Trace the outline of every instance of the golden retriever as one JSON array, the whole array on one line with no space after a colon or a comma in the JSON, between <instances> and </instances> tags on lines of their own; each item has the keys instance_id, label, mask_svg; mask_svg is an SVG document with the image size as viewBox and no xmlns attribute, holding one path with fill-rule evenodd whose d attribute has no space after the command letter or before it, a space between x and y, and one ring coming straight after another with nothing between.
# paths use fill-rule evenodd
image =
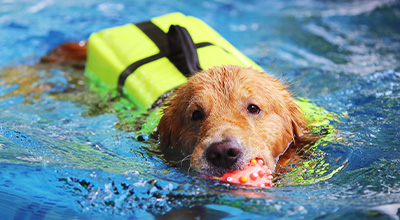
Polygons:
<instances>
[{"instance_id":1,"label":"golden retriever","mask_svg":"<svg viewBox=\"0 0 400 220\"><path fill-rule=\"evenodd\" d=\"M178 88L176 94L167 104L158 126L161 149L178 152L191 157L190 166L199 172L215 176L220 176L229 170L236 170L244 168L252 158L262 158L270 169L274 169L278 157L285 152L291 142L297 137L302 136L305 125L302 114L286 86L268 74L249 68L231 65L229 66L215 67L198 73L190 78L187 83Z\"/></svg>"},{"instance_id":2,"label":"golden retriever","mask_svg":"<svg viewBox=\"0 0 400 220\"><path fill-rule=\"evenodd\" d=\"M157 129L159 134L160 146L162 150L184 155L191 158L190 166L199 172L215 176L219 176L230 170L237 170L245 167L252 158L262 158L270 169L274 170L280 156L279 168L283 167L286 162L297 156L292 148L284 156L280 157L294 140L302 136L307 129L301 113L286 85L270 75L251 68L230 65L230 66L215 67L198 73L191 77L187 83L178 88L177 92L167 103ZM41 59L41 64L71 65L83 68L86 58L86 43L67 42L59 46Z\"/></svg>"}]
</instances>

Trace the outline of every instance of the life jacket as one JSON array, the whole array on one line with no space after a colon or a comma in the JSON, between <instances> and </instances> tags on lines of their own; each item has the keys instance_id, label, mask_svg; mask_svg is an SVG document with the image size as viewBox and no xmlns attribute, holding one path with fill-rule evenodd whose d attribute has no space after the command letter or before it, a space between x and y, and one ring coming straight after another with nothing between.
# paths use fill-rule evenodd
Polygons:
<instances>
[{"instance_id":1,"label":"life jacket","mask_svg":"<svg viewBox=\"0 0 400 220\"><path fill-rule=\"evenodd\" d=\"M91 35L88 41L88 52L85 73L89 78L94 79L104 86L111 89L118 89L122 92L139 108L148 108L164 93L187 82L187 78L196 72L216 66L233 64L254 68L263 71L260 67L240 52L214 30L202 21L194 17L184 15L180 13L173 13L154 18L148 21L135 24L131 24L105 29Z\"/></svg>"}]
</instances>

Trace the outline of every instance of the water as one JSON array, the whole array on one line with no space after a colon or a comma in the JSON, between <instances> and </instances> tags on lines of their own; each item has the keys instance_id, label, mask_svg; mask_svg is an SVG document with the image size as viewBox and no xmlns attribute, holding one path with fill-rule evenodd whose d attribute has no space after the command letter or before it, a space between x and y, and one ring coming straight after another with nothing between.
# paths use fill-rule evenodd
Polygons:
<instances>
[{"instance_id":1,"label":"water","mask_svg":"<svg viewBox=\"0 0 400 220\"><path fill-rule=\"evenodd\" d=\"M55 1L18 1L0 0L0 66L2 70L0 82L0 212L5 219L104 218L157 218L188 217L238 219L263 219L267 216L272 219L348 219L359 218L398 219L400 203L400 110L400 1L381 0L359 1L233 1L225 0L189 2L185 1ZM332 122L337 132L331 141L325 140L318 147L317 158L326 162L316 167L326 171L316 183L301 183L264 190L237 189L210 181L166 161L155 152L155 143L135 141L138 129L144 121L146 114L127 109L122 102L103 102L104 97L89 90L80 70L66 68L28 67L61 42L85 40L94 31L131 22L137 22L175 11L201 18L234 45L269 72L279 77L284 77L295 86L291 89L300 97L304 97L340 116L340 122ZM306 173L311 180L317 180L318 174Z\"/></svg>"}]
</instances>

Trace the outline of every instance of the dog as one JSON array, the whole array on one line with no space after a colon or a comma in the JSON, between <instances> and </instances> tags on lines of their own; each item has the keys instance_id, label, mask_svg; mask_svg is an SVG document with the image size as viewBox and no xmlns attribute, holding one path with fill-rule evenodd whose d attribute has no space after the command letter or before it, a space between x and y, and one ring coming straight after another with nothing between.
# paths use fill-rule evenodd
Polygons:
<instances>
[{"instance_id":1,"label":"dog","mask_svg":"<svg viewBox=\"0 0 400 220\"><path fill-rule=\"evenodd\" d=\"M303 136L306 126L301 112L295 103L292 95L287 89L288 87L270 75L251 68L236 66L223 66L209 69L198 73L190 78L187 83L178 88L176 94L167 104L158 126L158 130L161 149L181 153L185 156L191 157L190 166L199 172L214 176L220 176L228 171L239 170L245 167L252 158L262 158L270 169L275 169L277 160L294 140Z\"/></svg>"},{"instance_id":2,"label":"dog","mask_svg":"<svg viewBox=\"0 0 400 220\"><path fill-rule=\"evenodd\" d=\"M199 172L213 176L220 176L227 172L241 169L245 167L251 159L258 158L263 159L266 165L272 170L278 170L298 156L290 146L297 140L301 143L301 139L308 130L302 114L287 86L269 74L247 67L229 65L217 67L202 71L189 78L187 83L179 87L165 105L164 112L157 128L161 151L168 152L190 158L190 167ZM85 42L68 42L60 45L40 59L39 65L45 65L58 66L67 65L83 69L85 63L87 46Z\"/></svg>"}]
</instances>

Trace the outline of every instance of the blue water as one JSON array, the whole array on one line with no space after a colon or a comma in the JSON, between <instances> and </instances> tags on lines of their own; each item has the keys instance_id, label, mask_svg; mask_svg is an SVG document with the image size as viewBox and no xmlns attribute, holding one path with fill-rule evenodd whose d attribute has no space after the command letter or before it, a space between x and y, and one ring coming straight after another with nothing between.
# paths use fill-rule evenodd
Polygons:
<instances>
[{"instance_id":1,"label":"blue water","mask_svg":"<svg viewBox=\"0 0 400 220\"><path fill-rule=\"evenodd\" d=\"M381 219L399 219L400 192L400 2L395 0L343 1L247 1L216 0L212 1L100 1L90 0L80 1L30 0L18 1L0 0L0 213L3 219L112 219L121 218L166 219L174 217L220 219L346 219L362 218ZM81 71L68 68L46 68L32 69L29 65L36 63L40 57L62 42L85 40L94 31L131 22L137 22L175 11L201 18L240 50L272 74L290 81L297 96L306 98L340 116L340 122L332 122L337 131L334 140L325 142L318 147L326 154L319 156L333 166L327 170L332 177L315 183L279 187L266 190L237 189L213 182L165 161L154 152L156 144L135 141L135 131L143 115L131 110L117 111L96 93L90 92ZM341 164L345 165L337 174L332 171ZM52 85L47 89L41 90L41 85Z\"/></svg>"}]
</instances>

